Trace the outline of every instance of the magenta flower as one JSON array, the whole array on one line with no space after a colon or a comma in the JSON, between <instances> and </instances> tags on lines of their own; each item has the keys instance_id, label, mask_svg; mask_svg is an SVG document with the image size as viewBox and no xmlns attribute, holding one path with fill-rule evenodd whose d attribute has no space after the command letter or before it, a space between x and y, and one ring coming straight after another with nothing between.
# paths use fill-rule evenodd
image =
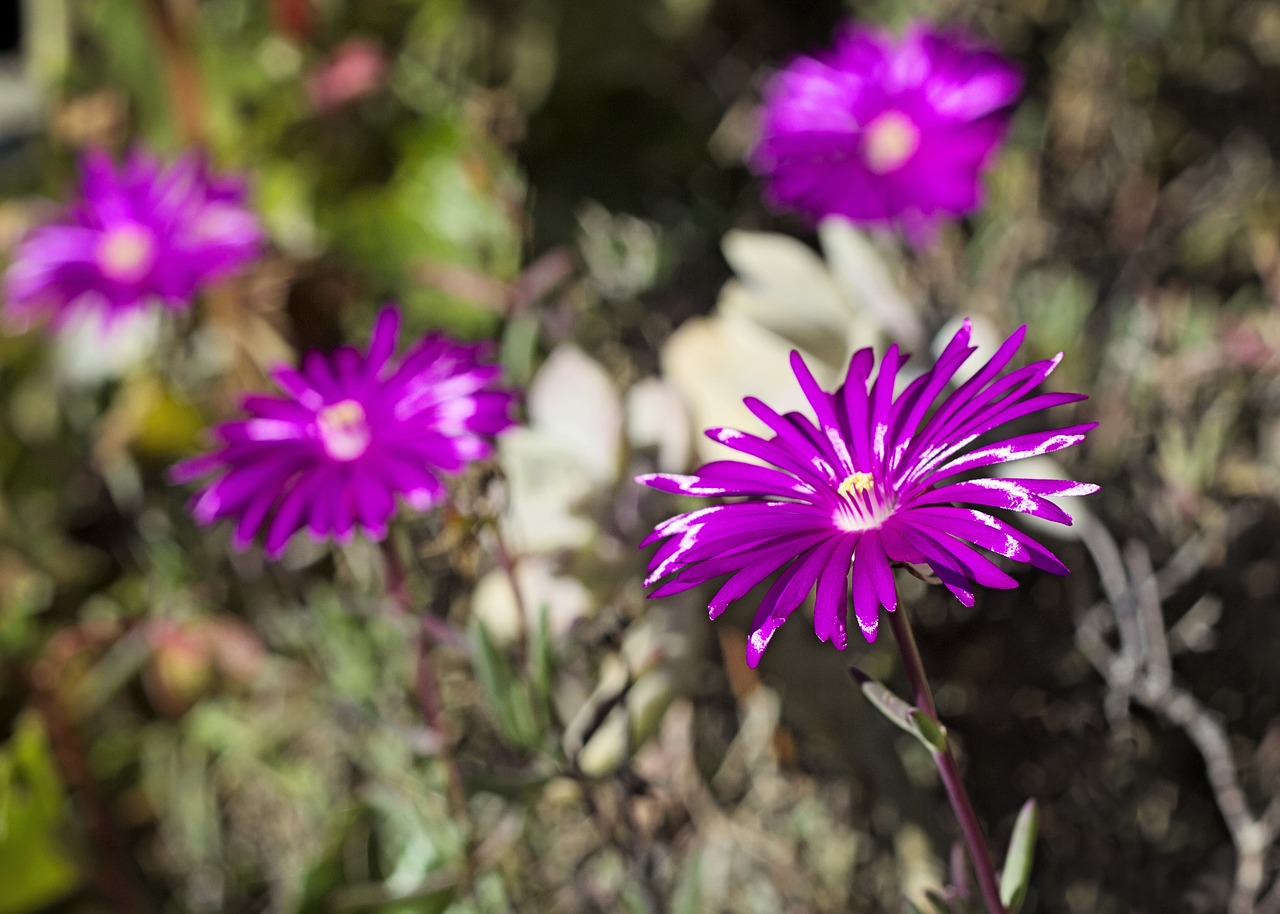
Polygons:
<instances>
[{"instance_id":1,"label":"magenta flower","mask_svg":"<svg viewBox=\"0 0 1280 914\"><path fill-rule=\"evenodd\" d=\"M328 355L309 353L300 371L280 366L272 374L286 396L250 395L242 404L250 417L222 424L214 431L221 444L215 451L180 463L170 471L170 481L183 482L213 474L190 507L197 522L208 525L223 517L236 519L233 547L246 549L259 529L264 529L267 557L279 557L292 534L305 527L317 541L329 536L345 542L358 524L375 541L385 537L397 494L416 510L425 511L442 501L446 493L438 474L457 472L492 453L491 437L514 424L508 415L515 395L494 387L501 367L483 362L491 348L486 344L459 344L437 333L425 337L397 362L392 359L400 317L397 308L387 307L377 317L366 356L347 345Z\"/></svg>"},{"instance_id":2,"label":"magenta flower","mask_svg":"<svg viewBox=\"0 0 1280 914\"><path fill-rule=\"evenodd\" d=\"M753 397L743 402L775 435L767 439L725 428L708 429L709 438L773 466L726 459L706 464L692 475L645 474L636 481L667 492L698 496L743 496L744 500L695 510L660 523L642 545L665 539L651 560L648 584L668 578L650 597L671 595L730 574L708 605L713 618L774 572L782 570L757 610L747 648L747 662L754 668L774 633L816 586L814 625L818 639L846 647L846 612L851 584L854 613L867 642L875 640L880 607L898 608L892 563L927 564L962 604L974 605L973 584L1009 589L1017 583L973 546L1061 575L1067 569L1047 549L1016 528L981 509L998 507L1070 525L1072 518L1046 497L1092 494L1098 487L1089 483L1019 478L954 479L962 472L1007 461L1050 453L1081 442L1094 423L1020 435L972 448L977 439L1020 417L1087 398L1073 393L1031 393L1055 368L1062 355L1000 375L1023 341L1025 326L1014 333L979 371L929 410L973 351L967 320L932 367L894 396L897 373L907 359L891 346L869 388L874 357L868 348L853 355L844 384L832 394L822 391L798 354L792 354L792 367L817 421L795 412L781 415Z\"/></svg>"},{"instance_id":3,"label":"magenta flower","mask_svg":"<svg viewBox=\"0 0 1280 914\"><path fill-rule=\"evenodd\" d=\"M834 50L823 58L800 57L775 76L766 87L761 136L753 156L753 165L766 176L766 196L777 206L800 211L815 219L836 214L857 222L881 225L899 223L916 239L926 236L940 216L974 211L981 198L980 176L1004 136L1010 107L1021 90L1021 77L1013 65L993 50L982 48L959 31L935 32L927 24L915 24L902 38L850 24L837 36Z\"/></svg>"},{"instance_id":4,"label":"magenta flower","mask_svg":"<svg viewBox=\"0 0 1280 914\"><path fill-rule=\"evenodd\" d=\"M59 324L76 308L100 309L108 320L156 301L172 309L185 309L199 288L232 272L259 254L263 236L254 214L246 208L246 189L240 177L213 177L199 155L189 154L167 168L145 153L135 150L118 170L104 152L90 152L81 160L81 198L61 220L33 229L17 248L4 282L9 313L26 320L47 315Z\"/></svg>"}]
</instances>

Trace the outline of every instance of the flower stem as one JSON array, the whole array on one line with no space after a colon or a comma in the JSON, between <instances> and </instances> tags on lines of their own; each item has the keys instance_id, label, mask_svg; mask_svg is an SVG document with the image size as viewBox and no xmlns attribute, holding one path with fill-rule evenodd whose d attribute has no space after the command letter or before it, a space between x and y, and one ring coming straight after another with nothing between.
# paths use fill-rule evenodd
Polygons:
<instances>
[{"instance_id":1,"label":"flower stem","mask_svg":"<svg viewBox=\"0 0 1280 914\"><path fill-rule=\"evenodd\" d=\"M151 23L165 71L166 84L173 117L180 137L186 146L204 146L208 133L207 108L203 77L192 38L191 20L200 12L194 4L185 4L182 10L175 9L167 0L143 0L144 10Z\"/></svg>"},{"instance_id":2,"label":"flower stem","mask_svg":"<svg viewBox=\"0 0 1280 914\"><path fill-rule=\"evenodd\" d=\"M494 550L495 556L508 581L512 591L516 613L519 636L516 642L522 645L527 643L528 626L534 623L528 611L518 577L516 559L508 547L502 528L502 518L495 517L492 524L492 531L494 538Z\"/></svg>"},{"instance_id":3,"label":"flower stem","mask_svg":"<svg viewBox=\"0 0 1280 914\"><path fill-rule=\"evenodd\" d=\"M932 754L974 866L980 891L989 914L1007 914L1001 901L995 868L987 847L982 830L964 786L953 754L949 748ZM905 607L900 606L896 611L888 613L892 630L901 654L916 706L936 722L938 717L932 694Z\"/></svg>"},{"instance_id":4,"label":"flower stem","mask_svg":"<svg viewBox=\"0 0 1280 914\"><path fill-rule=\"evenodd\" d=\"M419 630L417 638L417 666L413 691L420 714L439 740L438 756L444 767L446 778L446 799L452 816L458 823L466 825L470 821L466 791L454 750L454 736L441 700L439 682L432 654L432 648L436 640L429 612L423 612L419 618ZM387 588L397 608L407 616L418 615L413 608L407 585L404 565L392 541L388 539L382 547L387 577Z\"/></svg>"}]
</instances>

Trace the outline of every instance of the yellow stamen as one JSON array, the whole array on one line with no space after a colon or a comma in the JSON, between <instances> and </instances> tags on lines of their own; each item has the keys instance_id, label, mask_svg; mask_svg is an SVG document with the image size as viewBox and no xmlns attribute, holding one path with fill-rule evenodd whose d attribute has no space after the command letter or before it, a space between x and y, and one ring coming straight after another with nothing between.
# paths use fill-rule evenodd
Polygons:
<instances>
[{"instance_id":1,"label":"yellow stamen","mask_svg":"<svg viewBox=\"0 0 1280 914\"><path fill-rule=\"evenodd\" d=\"M838 489L839 493L846 496L854 492L861 493L871 489L874 483L874 478L871 473L858 472L850 475L841 483Z\"/></svg>"},{"instance_id":2,"label":"yellow stamen","mask_svg":"<svg viewBox=\"0 0 1280 914\"><path fill-rule=\"evenodd\" d=\"M357 400L347 399L328 405L317 413L317 424L321 442L329 456L338 461L350 461L362 456L369 447L371 436L365 410Z\"/></svg>"},{"instance_id":3,"label":"yellow stamen","mask_svg":"<svg viewBox=\"0 0 1280 914\"><path fill-rule=\"evenodd\" d=\"M100 267L107 276L120 282L135 282L142 278L151 267L155 253L155 241L150 232L138 226L127 224L110 230L102 235L98 245L97 256Z\"/></svg>"},{"instance_id":4,"label":"yellow stamen","mask_svg":"<svg viewBox=\"0 0 1280 914\"><path fill-rule=\"evenodd\" d=\"M865 146L864 150L867 167L875 174L885 174L898 170L913 156L920 146L921 134L919 129L909 116L901 112L892 110L881 114L865 127Z\"/></svg>"}]
</instances>

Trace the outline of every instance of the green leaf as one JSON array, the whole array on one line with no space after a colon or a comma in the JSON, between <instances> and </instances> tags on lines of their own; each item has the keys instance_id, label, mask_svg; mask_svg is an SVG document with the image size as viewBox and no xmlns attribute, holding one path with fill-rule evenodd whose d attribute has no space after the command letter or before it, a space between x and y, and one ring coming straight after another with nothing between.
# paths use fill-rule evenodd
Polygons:
<instances>
[{"instance_id":1,"label":"green leaf","mask_svg":"<svg viewBox=\"0 0 1280 914\"><path fill-rule=\"evenodd\" d=\"M530 627L529 646L531 682L539 708L549 716L549 710L552 706L552 690L556 660L550 631L549 606L545 603L539 607L536 623Z\"/></svg>"},{"instance_id":2,"label":"green leaf","mask_svg":"<svg viewBox=\"0 0 1280 914\"><path fill-rule=\"evenodd\" d=\"M702 854L695 850L686 860L682 868L673 892L671 907L672 914L698 914L706 909L703 902L701 889L703 876Z\"/></svg>"},{"instance_id":3,"label":"green leaf","mask_svg":"<svg viewBox=\"0 0 1280 914\"><path fill-rule=\"evenodd\" d=\"M855 668L851 668L850 672L872 705L893 723L916 738L932 753L946 752L947 747L947 732L944 726L921 710L905 701L882 684Z\"/></svg>"},{"instance_id":4,"label":"green leaf","mask_svg":"<svg viewBox=\"0 0 1280 914\"><path fill-rule=\"evenodd\" d=\"M1025 898L1033 862L1038 826L1038 807L1033 799L1028 799L1020 811L1014 826L1001 877L1000 890L1001 900L1011 914L1017 914Z\"/></svg>"},{"instance_id":5,"label":"green leaf","mask_svg":"<svg viewBox=\"0 0 1280 914\"><path fill-rule=\"evenodd\" d=\"M510 699L513 690L514 676L510 664L497 648L485 624L477 618L473 623L473 637L476 647L474 654L477 676L493 710L499 729L509 738L515 730L515 712Z\"/></svg>"},{"instance_id":6,"label":"green leaf","mask_svg":"<svg viewBox=\"0 0 1280 914\"><path fill-rule=\"evenodd\" d=\"M533 376L541 328L541 321L538 315L532 312L514 314L506 323L501 340L501 362L506 370L507 382L518 386L527 386Z\"/></svg>"},{"instance_id":7,"label":"green leaf","mask_svg":"<svg viewBox=\"0 0 1280 914\"><path fill-rule=\"evenodd\" d=\"M10 740L0 751L0 855L0 914L17 914L42 908L75 888L80 879L75 863L62 845L60 834L64 826L63 793L45 733L36 715L24 715Z\"/></svg>"},{"instance_id":8,"label":"green leaf","mask_svg":"<svg viewBox=\"0 0 1280 914\"><path fill-rule=\"evenodd\" d=\"M545 737L544 720L535 707L535 697L530 684L517 675L513 661L499 650L483 622L476 618L472 627L476 648L474 653L477 676L493 710L496 722L502 735L515 746L529 750L539 748Z\"/></svg>"},{"instance_id":9,"label":"green leaf","mask_svg":"<svg viewBox=\"0 0 1280 914\"><path fill-rule=\"evenodd\" d=\"M947 747L947 735L946 728L939 722L922 711L916 708L911 709L911 719L916 728L916 734L926 746L936 753L946 752Z\"/></svg>"}]
</instances>

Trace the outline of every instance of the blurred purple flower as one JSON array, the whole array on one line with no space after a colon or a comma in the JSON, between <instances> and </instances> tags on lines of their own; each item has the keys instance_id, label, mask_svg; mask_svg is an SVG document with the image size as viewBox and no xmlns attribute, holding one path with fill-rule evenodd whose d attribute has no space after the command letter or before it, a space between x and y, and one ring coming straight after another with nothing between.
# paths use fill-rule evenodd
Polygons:
<instances>
[{"instance_id":1,"label":"blurred purple flower","mask_svg":"<svg viewBox=\"0 0 1280 914\"><path fill-rule=\"evenodd\" d=\"M732 575L709 602L712 619L775 571L782 570L757 610L747 648L748 664L755 667L773 634L816 586L814 626L819 639L845 648L850 577L854 612L867 642L876 638L880 605L894 612L897 598L891 563L925 563L964 605L974 605L973 584L1009 589L1017 584L973 545L1060 575L1067 570L1047 549L1011 525L979 508L1002 508L1070 525L1071 517L1046 497L1085 495L1098 489L1089 483L1022 478L954 480L963 471L1056 451L1081 442L1094 423L1026 434L971 448L976 439L1014 420L1052 407L1087 399L1078 393L1031 393L1054 369L1062 355L1000 375L1024 339L1025 327L1014 333L978 372L930 409L974 348L967 320L931 368L893 396L898 372L908 359L891 346L870 386L874 357L868 348L853 355L844 384L832 394L821 389L798 354L792 353L792 368L818 422L796 412L781 415L753 397L743 401L775 434L768 439L721 427L706 431L710 438L777 468L734 460L714 461L691 475L646 474L636 481L663 491L696 496L745 496L745 500L695 510L660 523L642 545L665 539L651 560L648 585L669 577L650 597L671 595L725 575Z\"/></svg>"},{"instance_id":2,"label":"blurred purple flower","mask_svg":"<svg viewBox=\"0 0 1280 914\"><path fill-rule=\"evenodd\" d=\"M264 529L267 557L279 557L292 534L306 526L313 538L348 540L357 524L375 541L385 537L397 494L416 510L426 511L443 500L446 493L438 474L457 472L492 453L491 437L514 424L508 415L515 395L495 387L501 368L483 361L489 354L489 344L459 344L439 334L428 335L396 361L392 359L401 314L388 306L377 317L366 356L348 345L330 354L309 353L300 370L279 366L272 374L286 396L249 395L242 404L249 418L223 423L214 430L221 446L212 452L183 462L170 469L170 480L179 483L216 473L192 501L191 510L197 521L207 525L227 516L237 520L232 543L238 549L246 549L259 529Z\"/></svg>"},{"instance_id":3,"label":"blurred purple flower","mask_svg":"<svg viewBox=\"0 0 1280 914\"><path fill-rule=\"evenodd\" d=\"M9 314L27 321L47 315L58 325L75 309L98 309L107 321L157 302L173 309L186 309L198 288L231 273L258 254L263 236L254 214L246 206L246 190L242 178L212 176L200 155L188 154L167 168L145 152L133 151L118 170L105 152L88 152L81 161L81 199L58 221L35 228L18 246L5 279L6 305Z\"/></svg>"},{"instance_id":4,"label":"blurred purple flower","mask_svg":"<svg viewBox=\"0 0 1280 914\"><path fill-rule=\"evenodd\" d=\"M916 242L928 237L939 216L974 211L981 199L980 175L1004 137L1011 107L1023 84L1019 72L1008 60L957 31L938 32L918 22L901 37L851 24L838 33L833 51L820 58L800 56L772 78L766 87L761 136L753 155L753 166L765 175L767 197L776 206L798 210L815 219L838 214L856 222L882 225L898 222Z\"/></svg>"}]
</instances>

